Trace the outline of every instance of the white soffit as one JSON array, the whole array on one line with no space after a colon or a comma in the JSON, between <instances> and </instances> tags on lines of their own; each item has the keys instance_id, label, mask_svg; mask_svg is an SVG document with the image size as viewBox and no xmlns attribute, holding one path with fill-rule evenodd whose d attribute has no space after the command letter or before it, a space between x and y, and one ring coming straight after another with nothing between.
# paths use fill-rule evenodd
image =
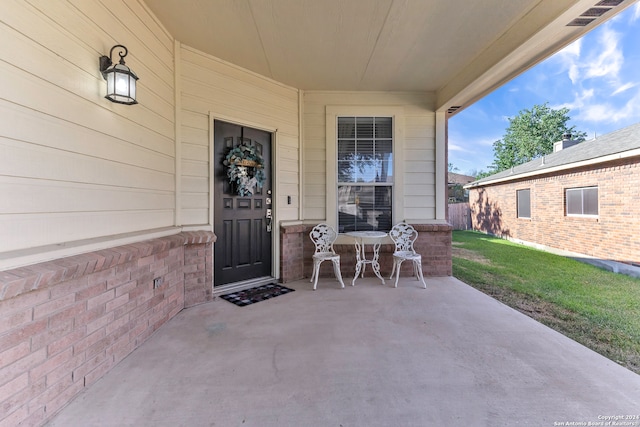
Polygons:
<instances>
[{"instance_id":1,"label":"white soffit","mask_svg":"<svg viewBox=\"0 0 640 427\"><path fill-rule=\"evenodd\" d=\"M452 106L466 106L556 51L636 1L624 0L617 6L606 6L606 13L584 26L567 25L604 0L305 0L144 0L150 9L177 40L184 44L287 85L305 90L384 91L420 91L437 93L437 108L446 109Z\"/></svg>"}]
</instances>

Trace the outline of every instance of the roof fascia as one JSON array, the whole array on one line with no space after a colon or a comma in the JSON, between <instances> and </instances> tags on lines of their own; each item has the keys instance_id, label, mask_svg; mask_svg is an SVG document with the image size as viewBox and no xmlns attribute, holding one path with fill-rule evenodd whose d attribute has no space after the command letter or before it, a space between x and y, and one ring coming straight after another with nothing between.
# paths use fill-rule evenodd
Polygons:
<instances>
[{"instance_id":1,"label":"roof fascia","mask_svg":"<svg viewBox=\"0 0 640 427\"><path fill-rule=\"evenodd\" d=\"M577 162L570 163L553 167L512 175L507 177L503 177L478 183L471 183L464 186L463 189L469 189L482 187L516 180L526 178L534 177L540 175L573 169L605 163L617 160L640 156L640 148L639 148L623 152L617 153Z\"/></svg>"}]
</instances>

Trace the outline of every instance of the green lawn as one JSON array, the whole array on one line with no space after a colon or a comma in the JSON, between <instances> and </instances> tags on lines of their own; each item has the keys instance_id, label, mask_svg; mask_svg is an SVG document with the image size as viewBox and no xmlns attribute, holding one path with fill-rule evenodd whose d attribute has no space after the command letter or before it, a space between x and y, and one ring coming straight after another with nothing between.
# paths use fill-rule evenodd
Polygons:
<instances>
[{"instance_id":1,"label":"green lawn","mask_svg":"<svg viewBox=\"0 0 640 427\"><path fill-rule=\"evenodd\" d=\"M640 279L612 273L577 261L478 233L467 231L453 231L453 275L457 278L558 331L631 370L640 374Z\"/></svg>"}]
</instances>

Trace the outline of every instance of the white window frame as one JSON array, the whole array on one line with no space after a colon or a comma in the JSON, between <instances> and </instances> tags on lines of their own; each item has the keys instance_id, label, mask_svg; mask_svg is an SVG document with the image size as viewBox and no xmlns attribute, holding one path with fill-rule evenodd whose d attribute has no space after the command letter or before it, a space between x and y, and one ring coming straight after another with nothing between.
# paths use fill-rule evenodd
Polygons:
<instances>
[{"instance_id":1,"label":"white window frame","mask_svg":"<svg viewBox=\"0 0 640 427\"><path fill-rule=\"evenodd\" d=\"M393 178L392 192L393 196L392 207L392 225L403 219L404 205L404 171L402 167L404 160L403 150L404 144L404 108L396 106L327 106L325 123L326 129L326 221L336 229L338 225L338 196L337 192L338 184L338 175L337 171L338 157L337 125L338 117L391 117L393 124L393 142L392 146L393 158Z\"/></svg>"},{"instance_id":2,"label":"white window frame","mask_svg":"<svg viewBox=\"0 0 640 427\"><path fill-rule=\"evenodd\" d=\"M565 213L567 217L573 217L594 218L598 218L600 210L599 203L600 194L599 193L599 188L596 184L595 186L590 186L570 188L565 188L564 193L564 197ZM584 190L591 189L595 188L598 192L597 203L598 214L588 214L580 213L582 214L573 213L569 213L568 196L568 191L580 191L582 196L582 209L584 212Z\"/></svg>"}]
</instances>

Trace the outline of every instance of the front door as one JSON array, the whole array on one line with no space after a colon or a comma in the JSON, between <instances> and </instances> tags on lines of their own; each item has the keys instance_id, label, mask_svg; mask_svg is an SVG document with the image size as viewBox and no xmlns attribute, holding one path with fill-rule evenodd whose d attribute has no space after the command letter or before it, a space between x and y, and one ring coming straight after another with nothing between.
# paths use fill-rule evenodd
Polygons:
<instances>
[{"instance_id":1,"label":"front door","mask_svg":"<svg viewBox=\"0 0 640 427\"><path fill-rule=\"evenodd\" d=\"M219 286L264 277L272 276L272 248L271 133L216 120L214 124L214 168L215 178L214 201L214 231L217 237L214 247L214 285Z\"/></svg>"}]
</instances>

